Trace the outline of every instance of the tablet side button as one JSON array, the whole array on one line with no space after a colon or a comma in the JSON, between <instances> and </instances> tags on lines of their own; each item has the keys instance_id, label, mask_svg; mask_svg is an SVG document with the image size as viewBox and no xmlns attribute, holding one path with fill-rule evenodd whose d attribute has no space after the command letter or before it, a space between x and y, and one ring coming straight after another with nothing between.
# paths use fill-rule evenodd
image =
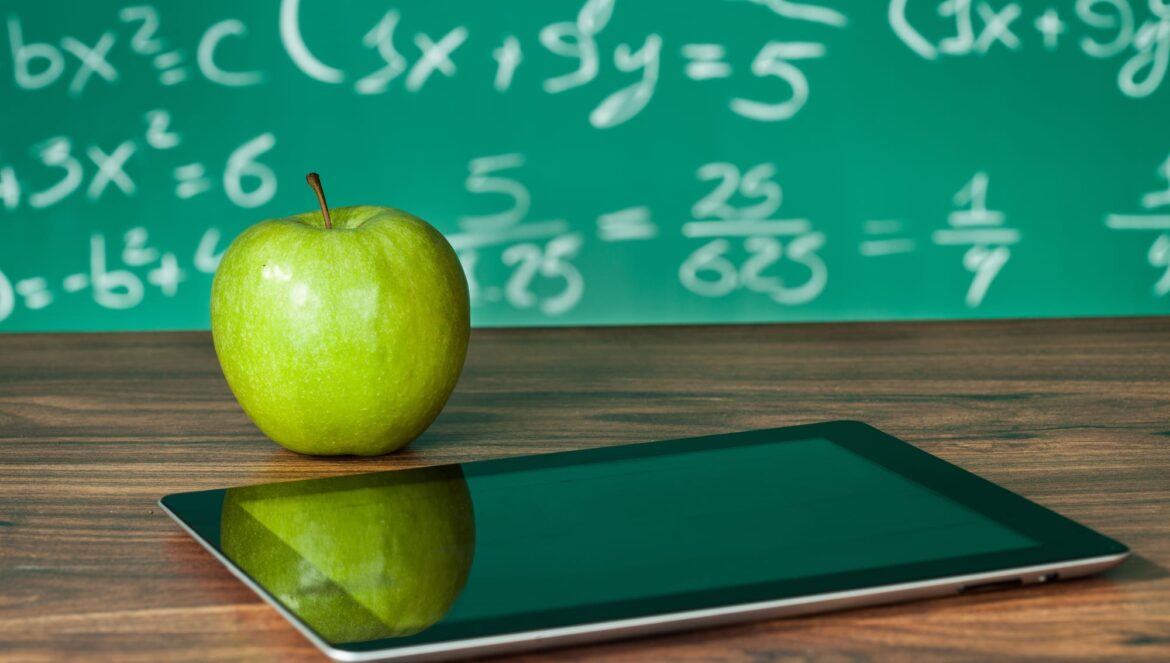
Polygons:
<instances>
[{"instance_id":1,"label":"tablet side button","mask_svg":"<svg viewBox=\"0 0 1170 663\"><path fill-rule=\"evenodd\" d=\"M1023 578L1015 578L1014 579L1002 580L960 586L959 594L967 594L984 592L1019 587L1023 585Z\"/></svg>"}]
</instances>

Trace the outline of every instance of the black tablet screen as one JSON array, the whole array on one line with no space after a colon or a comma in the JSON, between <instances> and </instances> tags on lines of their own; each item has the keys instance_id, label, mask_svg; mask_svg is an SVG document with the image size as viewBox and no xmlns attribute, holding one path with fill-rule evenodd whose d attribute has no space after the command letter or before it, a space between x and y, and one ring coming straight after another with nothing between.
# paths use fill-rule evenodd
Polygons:
<instances>
[{"instance_id":1,"label":"black tablet screen","mask_svg":"<svg viewBox=\"0 0 1170 663\"><path fill-rule=\"evenodd\" d=\"M179 495L164 503L327 642L361 650L603 621L839 590L990 568L1010 560L1041 561L1044 547L1034 536L1054 537L1055 528L1079 526L892 438L861 440L845 432L829 437L752 433ZM1056 520L1028 527L1028 508Z\"/></svg>"}]
</instances>

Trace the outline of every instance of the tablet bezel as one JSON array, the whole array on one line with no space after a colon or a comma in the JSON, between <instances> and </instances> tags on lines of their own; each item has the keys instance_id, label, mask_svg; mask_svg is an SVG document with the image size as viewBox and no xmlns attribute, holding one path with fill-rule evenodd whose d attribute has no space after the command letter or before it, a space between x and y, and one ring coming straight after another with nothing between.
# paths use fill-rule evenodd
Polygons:
<instances>
[{"instance_id":1,"label":"tablet bezel","mask_svg":"<svg viewBox=\"0 0 1170 663\"><path fill-rule=\"evenodd\" d=\"M465 463L461 467L468 478L486 475L707 450L732 445L773 444L823 438L1037 542L1036 546L984 554L724 588L478 620L432 629L408 637L339 644L325 642L217 549L218 536L198 531L210 527L195 514L191 504L216 491L168 495L159 503L202 544L331 656L345 660L365 660L490 647L559 637L578 639L582 634L619 633L624 629L740 614L747 619L751 613L828 601L923 591L967 579L980 579L1020 570L1052 569L1119 562L1129 550L1122 544L866 424L854 421L833 422Z\"/></svg>"}]
</instances>

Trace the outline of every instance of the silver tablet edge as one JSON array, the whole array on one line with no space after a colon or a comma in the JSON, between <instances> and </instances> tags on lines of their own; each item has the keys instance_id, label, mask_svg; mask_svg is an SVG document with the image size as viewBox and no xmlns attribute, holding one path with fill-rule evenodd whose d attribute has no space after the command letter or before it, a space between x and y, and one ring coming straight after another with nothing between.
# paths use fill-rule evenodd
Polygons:
<instances>
[{"instance_id":1,"label":"silver tablet edge","mask_svg":"<svg viewBox=\"0 0 1170 663\"><path fill-rule=\"evenodd\" d=\"M159 499L158 505L235 576L274 608L311 642L334 660L349 662L382 661L421 661L501 654L675 632L690 628L701 628L954 595L971 586L1019 579L1024 586L1046 582L1056 573L1061 580L1089 576L1114 567L1130 555L1130 551L1104 556L927 580L783 599L601 622L363 652L354 652L335 648L320 638L265 590L200 536Z\"/></svg>"}]
</instances>

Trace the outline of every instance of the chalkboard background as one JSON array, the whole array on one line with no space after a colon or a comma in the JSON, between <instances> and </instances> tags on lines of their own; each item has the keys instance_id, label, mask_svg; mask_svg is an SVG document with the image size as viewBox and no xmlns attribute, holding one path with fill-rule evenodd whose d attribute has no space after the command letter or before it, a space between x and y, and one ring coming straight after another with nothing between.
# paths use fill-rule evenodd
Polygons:
<instances>
[{"instance_id":1,"label":"chalkboard background","mask_svg":"<svg viewBox=\"0 0 1170 663\"><path fill-rule=\"evenodd\" d=\"M473 292L476 325L694 322L1151 314L1170 310L1170 83L1170 10L1158 0L974 1L597 0L189 2L152 4L19 0L4 3L0 53L0 330L206 328L208 292L217 257L236 234L256 221L315 208L303 174L320 171L332 204L384 204L408 209L434 223L460 252Z\"/></svg>"}]
</instances>

